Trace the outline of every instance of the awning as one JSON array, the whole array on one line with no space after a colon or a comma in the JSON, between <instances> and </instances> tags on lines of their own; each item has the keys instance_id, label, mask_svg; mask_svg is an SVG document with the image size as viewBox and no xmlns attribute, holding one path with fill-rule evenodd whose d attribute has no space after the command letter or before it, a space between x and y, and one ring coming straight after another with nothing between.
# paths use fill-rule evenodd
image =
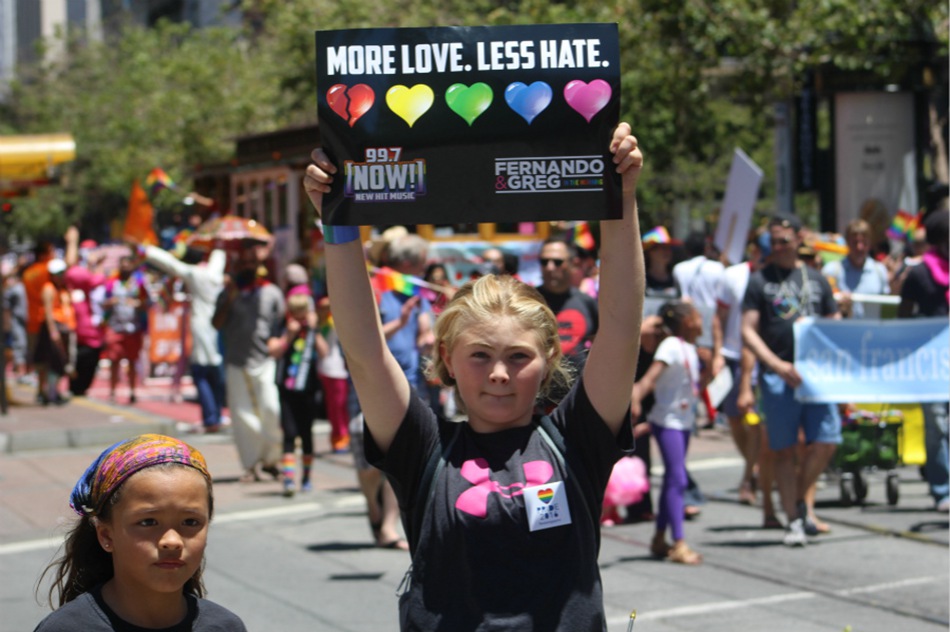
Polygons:
<instances>
[{"instance_id":1,"label":"awning","mask_svg":"<svg viewBox=\"0 0 950 632\"><path fill-rule=\"evenodd\" d=\"M56 165L75 160L75 142L71 134L65 133L53 134L5 136L0 136L0 182L9 181L35 181L49 179Z\"/></svg>"}]
</instances>

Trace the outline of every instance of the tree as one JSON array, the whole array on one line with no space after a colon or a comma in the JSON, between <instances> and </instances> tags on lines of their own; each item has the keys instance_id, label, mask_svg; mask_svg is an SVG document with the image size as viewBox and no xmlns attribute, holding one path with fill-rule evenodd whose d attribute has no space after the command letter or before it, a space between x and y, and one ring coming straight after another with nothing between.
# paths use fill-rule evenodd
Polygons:
<instances>
[{"instance_id":1,"label":"tree","mask_svg":"<svg viewBox=\"0 0 950 632\"><path fill-rule=\"evenodd\" d=\"M69 223L84 221L88 230L101 231L109 221L123 216L133 179L143 179L153 167L160 166L176 181L187 187L191 165L226 161L232 154L234 137L252 130L279 126L283 97L269 75L265 59L253 54L240 32L222 27L195 31L186 25L163 22L151 29L128 25L112 41L82 43L76 38L67 40L67 55L24 70L14 85L4 113L6 126L20 133L71 131L77 143L77 156L58 185L37 189L35 195L19 200L13 231L23 235L60 234ZM159 208L180 204L181 196L165 191L155 202Z\"/></svg>"},{"instance_id":2,"label":"tree","mask_svg":"<svg viewBox=\"0 0 950 632\"><path fill-rule=\"evenodd\" d=\"M343 3L333 0L244 0L246 29L192 29L162 22L155 30L128 26L114 42L82 45L70 40L67 56L28 72L14 87L12 99L0 113L0 128L18 132L71 131L76 138L78 158L65 182L26 202L33 210L18 228L32 232L52 222L60 226L76 217L121 217L131 181L159 164L176 180L186 180L191 165L224 161L232 156L234 137L315 121L314 30L343 28L591 22L619 22L622 63L622 118L632 123L648 156L648 173L639 194L646 224L670 223L675 205L688 206L695 220L714 214L721 199L733 148L742 147L765 171L762 208L773 198L772 105L795 94L804 70L824 66L896 80L947 57L948 4L922 0L618 0L611 4L596 0L446 0L436 3L384 0ZM934 109L934 144L946 147L946 108ZM159 206L177 201L166 192Z\"/></svg>"}]
</instances>

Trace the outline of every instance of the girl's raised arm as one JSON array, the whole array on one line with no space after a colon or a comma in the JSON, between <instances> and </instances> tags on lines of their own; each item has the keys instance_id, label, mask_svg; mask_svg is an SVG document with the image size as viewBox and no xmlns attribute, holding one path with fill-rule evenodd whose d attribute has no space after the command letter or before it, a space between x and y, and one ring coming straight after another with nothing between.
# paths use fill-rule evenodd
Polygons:
<instances>
[{"instance_id":1,"label":"girl's raised arm","mask_svg":"<svg viewBox=\"0 0 950 632\"><path fill-rule=\"evenodd\" d=\"M389 350L382 331L377 307L371 287L361 242L358 237L345 243L326 244L327 285L338 335L366 422L378 447L384 452L388 450L408 408L410 393L410 386L401 368ZM329 191L333 176L337 171L322 149L315 149L311 156L313 163L305 170L304 187L317 213L322 214L323 195Z\"/></svg>"},{"instance_id":2,"label":"girl's raised arm","mask_svg":"<svg viewBox=\"0 0 950 632\"><path fill-rule=\"evenodd\" d=\"M615 131L609 146L617 172L623 175L623 215L621 219L601 222L599 327L584 370L584 387L593 406L616 435L622 424L628 422L627 410L630 405L638 355L645 286L644 262L637 214L636 189L643 163L643 156L628 124L622 122Z\"/></svg>"}]
</instances>

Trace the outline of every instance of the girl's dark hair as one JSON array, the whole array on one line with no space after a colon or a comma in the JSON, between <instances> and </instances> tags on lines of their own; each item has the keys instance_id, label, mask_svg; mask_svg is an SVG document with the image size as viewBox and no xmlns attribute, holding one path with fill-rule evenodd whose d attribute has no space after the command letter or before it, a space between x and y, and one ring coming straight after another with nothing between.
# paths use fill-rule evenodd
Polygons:
<instances>
[{"instance_id":1,"label":"girl's dark hair","mask_svg":"<svg viewBox=\"0 0 950 632\"><path fill-rule=\"evenodd\" d=\"M123 488L134 475L119 486L102 504L102 508L97 516L82 515L67 534L63 548L63 554L46 567L37 583L36 592L47 574L51 574L53 580L47 596L49 604L58 608L111 579L114 574L112 556L103 549L98 540L96 522L111 520L112 508L120 501ZM183 592L200 598L205 595L202 577L204 566L203 560L199 568L183 587ZM192 467L178 463L163 463L141 470L145 471L155 468L184 468L195 471ZM208 491L209 521L213 513L213 498L211 482L205 478Z\"/></svg>"},{"instance_id":2,"label":"girl's dark hair","mask_svg":"<svg viewBox=\"0 0 950 632\"><path fill-rule=\"evenodd\" d=\"M424 275L424 280L429 281L433 273L437 270L441 269L444 274L448 277L448 272L444 264L435 262L429 264L426 268Z\"/></svg>"},{"instance_id":3,"label":"girl's dark hair","mask_svg":"<svg viewBox=\"0 0 950 632\"><path fill-rule=\"evenodd\" d=\"M697 310L692 303L680 300L672 300L662 305L658 314L661 318L663 327L667 336L671 335L676 336L682 336L683 332L683 322Z\"/></svg>"}]
</instances>

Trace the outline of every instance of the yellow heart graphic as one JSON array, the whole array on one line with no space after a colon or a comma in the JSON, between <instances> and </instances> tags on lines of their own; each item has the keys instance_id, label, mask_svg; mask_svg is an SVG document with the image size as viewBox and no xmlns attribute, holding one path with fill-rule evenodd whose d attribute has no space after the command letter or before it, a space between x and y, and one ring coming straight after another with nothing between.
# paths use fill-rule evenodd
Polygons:
<instances>
[{"instance_id":1,"label":"yellow heart graphic","mask_svg":"<svg viewBox=\"0 0 950 632\"><path fill-rule=\"evenodd\" d=\"M410 88L400 84L392 87L386 92L386 102L391 111L407 122L410 127L426 112L430 109L434 101L434 94L431 88L424 84L418 84Z\"/></svg>"}]
</instances>

